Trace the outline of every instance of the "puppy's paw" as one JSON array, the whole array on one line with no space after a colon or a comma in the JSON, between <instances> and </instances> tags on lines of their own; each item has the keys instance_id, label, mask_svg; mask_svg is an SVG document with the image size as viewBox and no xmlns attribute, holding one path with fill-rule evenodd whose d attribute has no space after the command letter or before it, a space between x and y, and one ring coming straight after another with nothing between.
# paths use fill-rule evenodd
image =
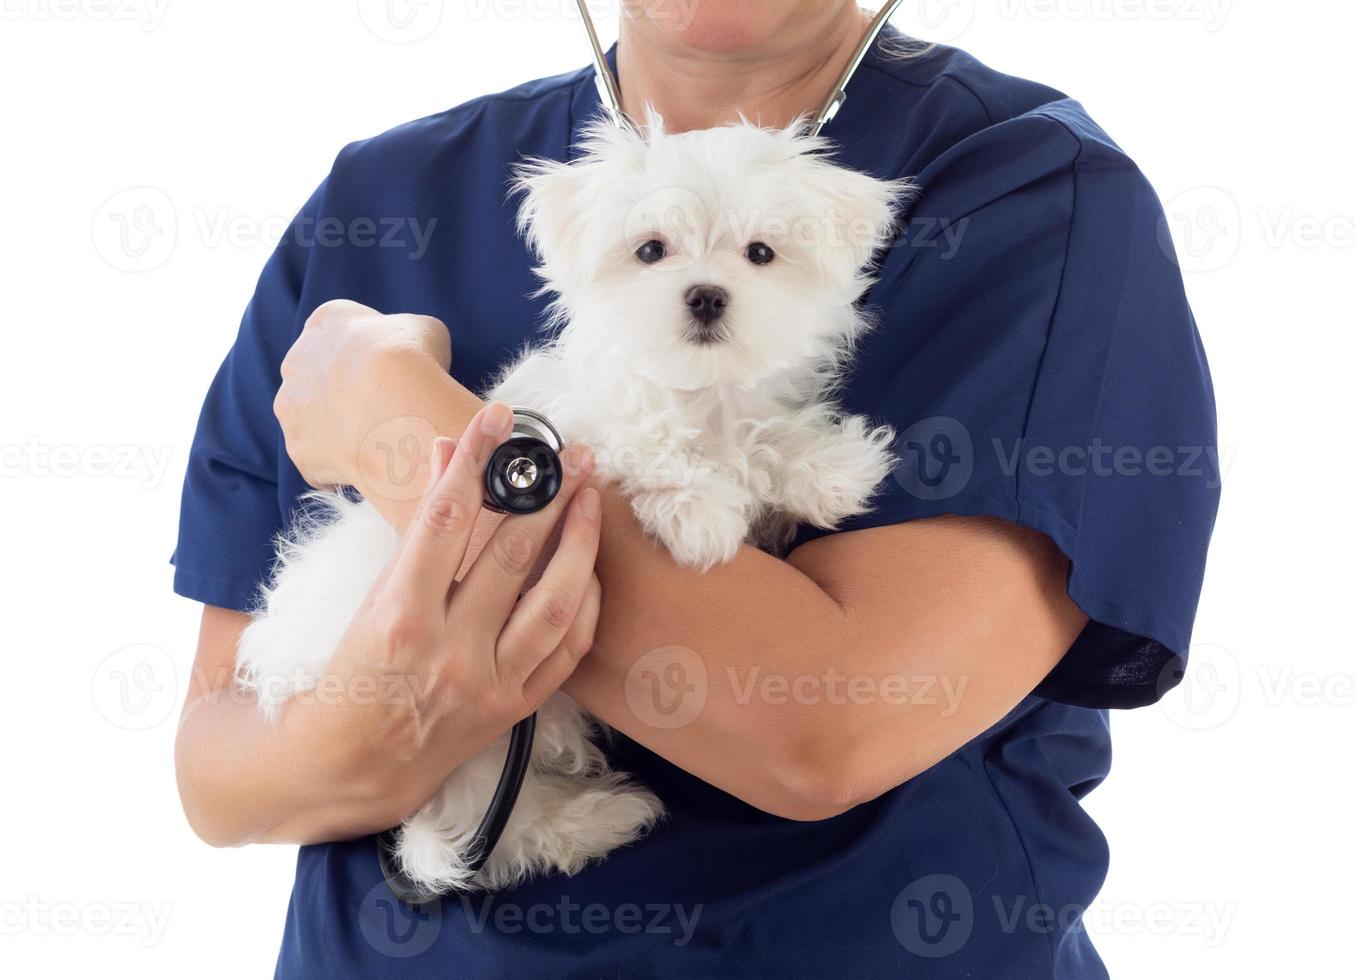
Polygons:
<instances>
[{"instance_id":1,"label":"puppy's paw","mask_svg":"<svg viewBox=\"0 0 1356 980\"><path fill-rule=\"evenodd\" d=\"M632 499L633 509L646 531L666 547L678 564L703 570L731 561L749 535L750 521L745 503L737 497L688 488L641 492Z\"/></svg>"},{"instance_id":2,"label":"puppy's paw","mask_svg":"<svg viewBox=\"0 0 1356 980\"><path fill-rule=\"evenodd\" d=\"M891 450L894 434L889 427L868 428L864 419L854 416L844 420L817 440L787 466L783 506L801 520L819 527L833 528L848 518L867 511L876 489L891 471L896 462Z\"/></svg>"},{"instance_id":3,"label":"puppy's paw","mask_svg":"<svg viewBox=\"0 0 1356 980\"><path fill-rule=\"evenodd\" d=\"M512 823L477 882L477 886L495 890L511 886L540 873L576 874L589 864L640 838L662 818L665 808L655 795L613 773L586 780L538 777L535 798L522 806L532 817Z\"/></svg>"}]
</instances>

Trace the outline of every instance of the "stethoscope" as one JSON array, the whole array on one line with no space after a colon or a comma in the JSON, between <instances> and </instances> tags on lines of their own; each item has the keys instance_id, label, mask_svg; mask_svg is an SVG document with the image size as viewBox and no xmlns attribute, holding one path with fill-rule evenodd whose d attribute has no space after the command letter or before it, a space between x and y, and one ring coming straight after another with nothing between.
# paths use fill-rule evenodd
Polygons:
<instances>
[{"instance_id":1,"label":"stethoscope","mask_svg":"<svg viewBox=\"0 0 1356 980\"><path fill-rule=\"evenodd\" d=\"M484 471L485 509L504 515L527 515L541 511L557 497L563 484L564 469L560 457L564 442L558 430L545 416L530 409L515 407L512 434L491 456ZM467 868L472 876L478 874L490 858L509 822L529 769L536 728L535 713L515 725L510 735L506 760L489 807L473 839L473 852ZM379 835L377 843L381 870L389 888L398 899L414 906L440 899L444 893L423 889L403 872L396 858L399 829L391 829Z\"/></svg>"},{"instance_id":2,"label":"stethoscope","mask_svg":"<svg viewBox=\"0 0 1356 980\"><path fill-rule=\"evenodd\" d=\"M561 490L563 472L560 457L564 442L553 424L538 412L515 407L513 435L492 455L485 470L486 508L502 515L525 515L538 512L550 504ZM511 732L506 760L494 796L474 838L475 850L467 866L473 877L483 869L507 827L529 769L536 727L535 713L517 724ZM888 0L871 22L864 37L828 97L806 130L815 137L833 120L847 99L847 88L884 27L903 0ZM616 126L636 132L641 131L622 109L619 87L600 41L586 0L575 0L593 52L595 78L602 106ZM378 850L381 869L388 886L399 900L416 906L440 899L445 893L423 889L404 874L395 858L399 829L392 829L378 836Z\"/></svg>"}]
</instances>

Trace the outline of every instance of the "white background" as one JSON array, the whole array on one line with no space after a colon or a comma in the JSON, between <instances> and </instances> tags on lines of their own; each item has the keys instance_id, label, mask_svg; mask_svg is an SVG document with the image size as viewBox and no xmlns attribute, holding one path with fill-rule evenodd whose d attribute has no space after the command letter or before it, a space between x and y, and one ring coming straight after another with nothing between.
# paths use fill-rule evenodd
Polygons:
<instances>
[{"instance_id":1,"label":"white background","mask_svg":"<svg viewBox=\"0 0 1356 980\"><path fill-rule=\"evenodd\" d=\"M0 455L5 791L0 826L0 968L6 975L269 976L290 886L291 848L213 852L193 838L181 816L172 775L173 724L194 645L197 608L169 592L179 488L197 410L275 238L346 143L483 93L582 65L586 52L567 0L428 0L406 32L392 28L385 1L0 0L0 320ZM924 38L959 43L998 69L1042 80L1077 96L1141 165L1166 201L1216 380L1226 467L1224 502L1201 607L1191 679L1161 706L1114 718L1118 756L1112 777L1088 802L1113 843L1112 873L1088 923L1115 977L1349 976L1353 859L1350 753L1356 709L1356 651L1352 638L1352 283L1356 273L1351 5L1308 0L1273 3L1214 0L933 0L905 4L895 23ZM131 220L134 247L123 249L118 221Z\"/></svg>"}]
</instances>

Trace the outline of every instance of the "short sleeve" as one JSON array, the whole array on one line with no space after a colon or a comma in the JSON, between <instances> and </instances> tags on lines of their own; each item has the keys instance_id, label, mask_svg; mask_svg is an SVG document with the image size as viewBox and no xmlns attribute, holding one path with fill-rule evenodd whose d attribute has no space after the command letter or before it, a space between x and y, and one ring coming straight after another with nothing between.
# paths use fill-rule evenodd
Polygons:
<instances>
[{"instance_id":1,"label":"short sleeve","mask_svg":"<svg viewBox=\"0 0 1356 980\"><path fill-rule=\"evenodd\" d=\"M294 233L305 222L315 222L324 193L323 184L304 208L265 267L234 342L211 385L201 411L189 458L182 496L177 547L173 559L175 592L204 603L244 611L255 605L258 587L270 571L276 535L283 527L298 488L272 407L280 379L280 365L301 327L299 309L308 259L307 236Z\"/></svg>"},{"instance_id":2,"label":"short sleeve","mask_svg":"<svg viewBox=\"0 0 1356 980\"><path fill-rule=\"evenodd\" d=\"M1130 707L1152 702L1181 680L1221 486L1213 397L1208 369L1157 199L1137 168L1071 102L1000 125L935 163L920 181L922 191L907 220L907 233L884 259L872 298L880 323L862 348L844 407L873 415L896 428L901 464L879 493L874 510L848 525L849 530L948 514L997 516L1048 535L1070 560L1069 594L1092 622L1037 693L1052 700L1094 707Z\"/></svg>"}]
</instances>

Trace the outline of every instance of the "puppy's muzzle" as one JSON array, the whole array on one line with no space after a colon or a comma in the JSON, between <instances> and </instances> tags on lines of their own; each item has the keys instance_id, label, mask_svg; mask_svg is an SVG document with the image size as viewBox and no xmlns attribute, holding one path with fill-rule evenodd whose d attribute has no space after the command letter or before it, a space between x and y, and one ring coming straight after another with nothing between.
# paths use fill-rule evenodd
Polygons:
<instances>
[{"instance_id":1,"label":"puppy's muzzle","mask_svg":"<svg viewBox=\"0 0 1356 980\"><path fill-rule=\"evenodd\" d=\"M693 329L690 334L692 340L701 343L709 343L724 339L725 334L721 320L725 315L729 305L729 295L724 289L710 284L693 286L686 292L685 301L693 321Z\"/></svg>"}]
</instances>

